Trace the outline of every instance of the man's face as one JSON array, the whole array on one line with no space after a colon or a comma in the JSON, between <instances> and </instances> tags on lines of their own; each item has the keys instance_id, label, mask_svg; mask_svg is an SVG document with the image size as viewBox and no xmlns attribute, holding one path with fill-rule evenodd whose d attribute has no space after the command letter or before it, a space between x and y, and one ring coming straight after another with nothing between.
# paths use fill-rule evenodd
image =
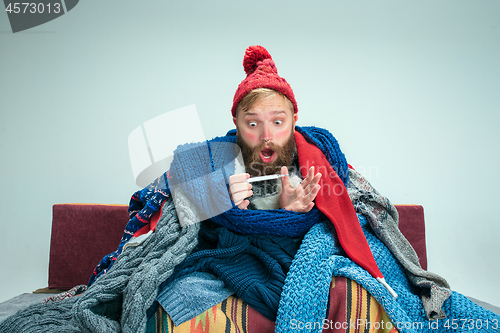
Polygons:
<instances>
[{"instance_id":1,"label":"man's face","mask_svg":"<svg viewBox=\"0 0 500 333\"><path fill-rule=\"evenodd\" d=\"M233 120L237 128L237 142L241 149L247 170L252 176L258 176L279 173L281 166L290 166L293 160L293 156L296 148L294 139L295 123L298 117L287 104L283 96L278 95L275 95L257 100L250 109L238 112L236 116Z\"/></svg>"}]
</instances>

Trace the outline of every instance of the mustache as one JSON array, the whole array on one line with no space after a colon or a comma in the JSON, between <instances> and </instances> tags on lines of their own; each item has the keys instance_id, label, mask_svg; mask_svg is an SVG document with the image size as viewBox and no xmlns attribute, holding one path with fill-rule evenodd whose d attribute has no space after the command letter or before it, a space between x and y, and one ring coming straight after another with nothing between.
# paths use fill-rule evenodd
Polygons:
<instances>
[{"instance_id":1,"label":"mustache","mask_svg":"<svg viewBox=\"0 0 500 333\"><path fill-rule=\"evenodd\" d=\"M272 141L268 142L265 142L263 143L258 147L257 148L259 151L264 149L267 148L272 149L274 152L277 148L277 144L276 146Z\"/></svg>"},{"instance_id":2,"label":"mustache","mask_svg":"<svg viewBox=\"0 0 500 333\"><path fill-rule=\"evenodd\" d=\"M277 145L272 142L268 142L267 145L265 142L258 146L253 149L248 149L246 153L247 157L247 161L249 165L250 163L254 164L256 163L258 164L262 164L261 160L260 159L260 152L265 149L270 149L279 156L281 152L283 149L283 147Z\"/></svg>"}]
</instances>

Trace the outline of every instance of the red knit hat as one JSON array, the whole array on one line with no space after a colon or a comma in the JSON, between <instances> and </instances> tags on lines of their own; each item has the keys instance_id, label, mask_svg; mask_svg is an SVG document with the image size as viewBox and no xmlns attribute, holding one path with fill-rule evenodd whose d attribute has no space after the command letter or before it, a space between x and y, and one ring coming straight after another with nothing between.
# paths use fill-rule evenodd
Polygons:
<instances>
[{"instance_id":1,"label":"red knit hat","mask_svg":"<svg viewBox=\"0 0 500 333\"><path fill-rule=\"evenodd\" d=\"M247 76L239 85L233 100L232 114L234 118L236 114L236 109L241 99L251 91L258 88L268 88L279 92L287 97L291 102L294 108L294 113L297 113L298 109L294 94L290 86L285 79L279 76L274 62L268 52L264 47L256 45L248 47L245 53L243 64L244 69Z\"/></svg>"}]
</instances>

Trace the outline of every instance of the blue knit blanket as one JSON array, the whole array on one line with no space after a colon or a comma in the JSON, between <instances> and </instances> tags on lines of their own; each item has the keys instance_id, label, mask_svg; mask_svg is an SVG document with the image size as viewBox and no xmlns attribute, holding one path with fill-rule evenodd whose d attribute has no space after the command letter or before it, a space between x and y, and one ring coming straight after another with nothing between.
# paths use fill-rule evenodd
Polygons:
<instances>
[{"instance_id":1,"label":"blue knit blanket","mask_svg":"<svg viewBox=\"0 0 500 333\"><path fill-rule=\"evenodd\" d=\"M447 318L431 321L427 320L419 295L420 289L410 284L402 267L385 246L375 235L366 218L358 213L358 218L376 261L387 281L399 295L395 300L388 291L369 274L344 254L333 231L323 223L318 223L306 234L287 276L281 297L276 324L276 332L290 332L292 327L304 327L306 332L321 332L321 328L328 327L328 323L323 321L326 315L329 288L332 276L343 276L355 281L362 286L377 299L391 319L395 327L401 332L500 332L500 316L477 305L459 293L453 291L451 297L442 305ZM351 327L355 328L357 323L353 322Z\"/></svg>"}]
</instances>

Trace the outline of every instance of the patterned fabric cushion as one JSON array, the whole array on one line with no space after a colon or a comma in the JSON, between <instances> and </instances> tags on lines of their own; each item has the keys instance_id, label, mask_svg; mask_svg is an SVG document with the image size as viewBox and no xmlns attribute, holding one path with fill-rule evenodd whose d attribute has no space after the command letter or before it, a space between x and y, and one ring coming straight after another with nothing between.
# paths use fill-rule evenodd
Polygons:
<instances>
[{"instance_id":1,"label":"patterned fabric cushion","mask_svg":"<svg viewBox=\"0 0 500 333\"><path fill-rule=\"evenodd\" d=\"M363 288L356 282L343 277L333 277L331 282L329 299L328 318L321 322L311 323L305 323L291 320L290 325L290 331L298 331L307 330L314 327L323 329L323 332L370 332L393 333L398 331L391 322L387 314L377 301ZM217 332L239 332L258 333L275 332L275 323L267 319L239 298L231 296L229 298L197 316L175 327L167 313L160 307L155 314L147 323L146 333L172 332L177 333L198 332L202 333Z\"/></svg>"}]
</instances>

